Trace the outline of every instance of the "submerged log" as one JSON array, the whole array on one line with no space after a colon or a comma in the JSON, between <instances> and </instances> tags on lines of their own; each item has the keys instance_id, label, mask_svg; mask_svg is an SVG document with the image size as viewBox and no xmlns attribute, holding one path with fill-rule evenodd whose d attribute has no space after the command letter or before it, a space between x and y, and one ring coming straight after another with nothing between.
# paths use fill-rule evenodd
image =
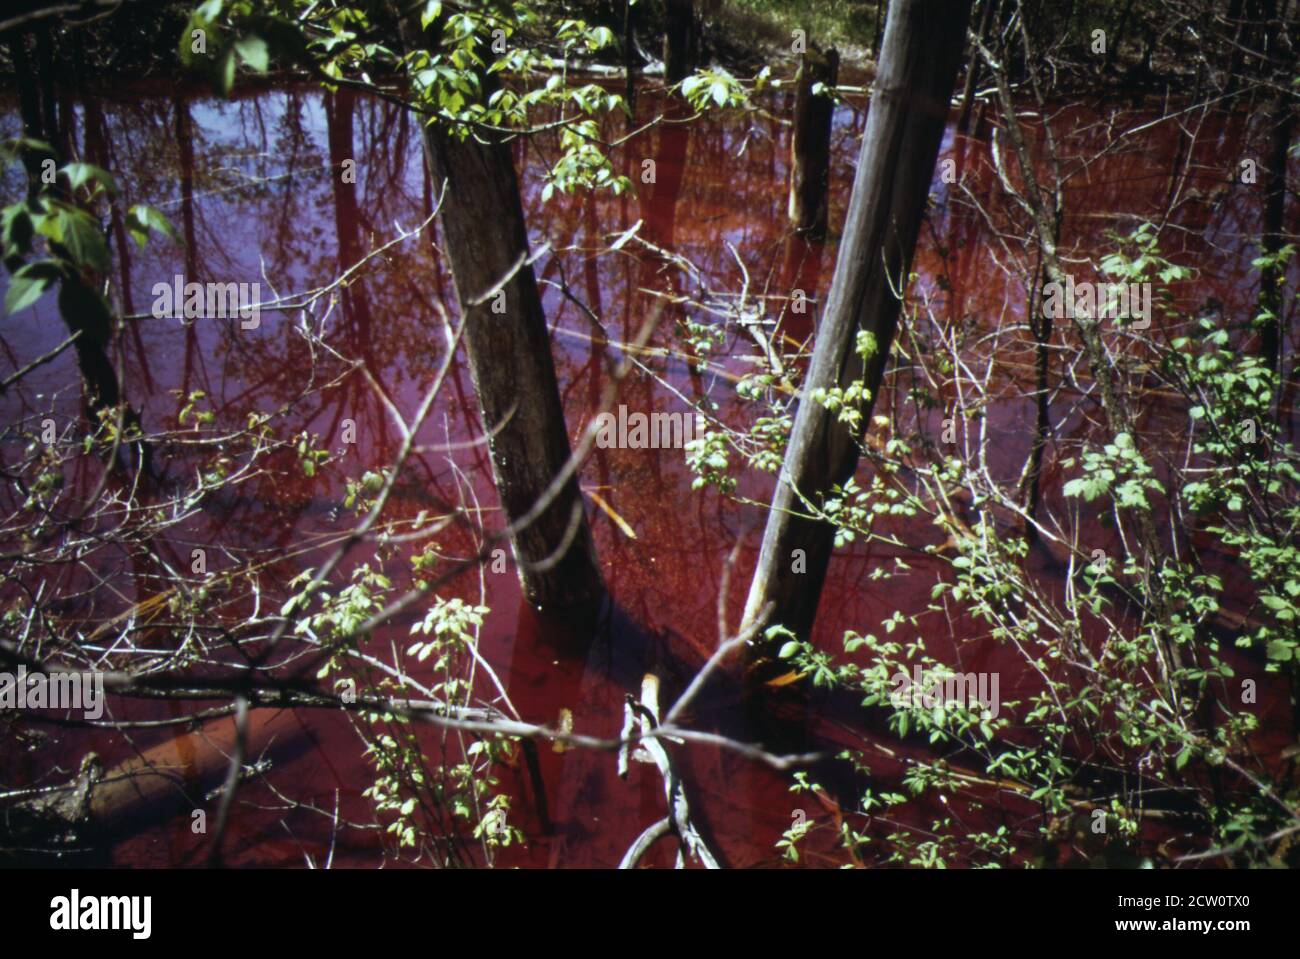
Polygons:
<instances>
[{"instance_id":1,"label":"submerged log","mask_svg":"<svg viewBox=\"0 0 1300 959\"><path fill-rule=\"evenodd\" d=\"M212 721L200 729L176 735L105 771L95 752L84 755L77 776L65 784L16 803L0 813L6 831L28 847L43 848L52 853L90 843L114 842L167 822L184 813L200 810L215 817L222 784L228 776L237 735L233 717ZM278 709L263 709L250 712L245 737L245 766L265 770L271 765L292 760L311 747L314 742L292 713ZM189 823L177 827L190 829Z\"/></svg>"}]
</instances>

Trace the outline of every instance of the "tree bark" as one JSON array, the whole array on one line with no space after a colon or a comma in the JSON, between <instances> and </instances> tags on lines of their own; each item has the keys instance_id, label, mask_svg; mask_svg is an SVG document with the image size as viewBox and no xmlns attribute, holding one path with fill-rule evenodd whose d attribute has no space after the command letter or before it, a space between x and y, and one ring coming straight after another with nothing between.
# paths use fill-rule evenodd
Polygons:
<instances>
[{"instance_id":1,"label":"tree bark","mask_svg":"<svg viewBox=\"0 0 1300 959\"><path fill-rule=\"evenodd\" d=\"M891 0L883 40L881 58L836 268L788 450L777 485L745 611L745 624L751 623L769 602L776 604L771 619L804 637L811 631L833 543L833 527L805 516L801 496L818 505L831 488L852 476L859 457L858 440L837 417L811 398L816 390L847 386L862 377L871 394L859 408L866 425L882 380L901 304L895 290L909 269L946 120L970 12L969 0L953 4L940 19L930 15L923 0ZM866 366L853 348L859 330L873 334L877 347ZM795 572L796 550L802 550L806 572Z\"/></svg>"},{"instance_id":2,"label":"tree bark","mask_svg":"<svg viewBox=\"0 0 1300 959\"><path fill-rule=\"evenodd\" d=\"M443 196L438 218L465 327L464 341L490 453L495 481L507 523L514 525L540 503L571 454L544 311L529 257L529 246L516 172L507 143L483 130L464 138L440 123L424 126L425 154L435 193ZM525 599L538 608L564 608L590 604L602 594L601 580L576 478L569 477L533 522L514 532L511 542ZM408 21L403 26L407 44L421 43L421 32ZM484 76L485 97L491 93L489 77Z\"/></svg>"},{"instance_id":3,"label":"tree bark","mask_svg":"<svg viewBox=\"0 0 1300 959\"><path fill-rule=\"evenodd\" d=\"M1285 237L1286 178L1289 146L1292 137L1293 113L1289 97L1278 95L1268 115L1268 155L1266 160L1264 218L1261 248L1265 256L1274 256L1282 247ZM1261 357L1271 370L1282 378L1280 368L1284 299L1285 267L1272 266L1261 271L1257 313L1263 318L1261 333Z\"/></svg>"},{"instance_id":4,"label":"tree bark","mask_svg":"<svg viewBox=\"0 0 1300 959\"><path fill-rule=\"evenodd\" d=\"M1123 39L1133 4L1133 0L1126 0L1125 5L1111 34L1107 39L1107 44L1102 67L1102 75L1108 74L1112 65L1116 59L1118 51Z\"/></svg>"},{"instance_id":5,"label":"tree bark","mask_svg":"<svg viewBox=\"0 0 1300 959\"><path fill-rule=\"evenodd\" d=\"M626 121L629 129L634 128L636 113L636 90L637 54L634 42L635 29L633 0L624 0L623 25L623 35L622 42L625 73L625 100L628 112Z\"/></svg>"},{"instance_id":6,"label":"tree bark","mask_svg":"<svg viewBox=\"0 0 1300 959\"><path fill-rule=\"evenodd\" d=\"M669 85L678 83L694 70L697 56L697 41L693 0L666 0L664 49L665 81Z\"/></svg>"},{"instance_id":7,"label":"tree bark","mask_svg":"<svg viewBox=\"0 0 1300 959\"><path fill-rule=\"evenodd\" d=\"M812 54L802 55L798 76L791 153L789 191L789 217L794 231L813 239L825 238L828 222L828 204L827 199L834 100L825 93L814 94L813 89L818 82L830 87L837 82L839 59L837 51L831 49L822 57Z\"/></svg>"},{"instance_id":8,"label":"tree bark","mask_svg":"<svg viewBox=\"0 0 1300 959\"><path fill-rule=\"evenodd\" d=\"M968 61L961 102L961 109L957 125L957 132L965 135L968 131L975 90L978 80L981 62L977 44L972 50ZM986 41L992 23L994 11L1000 0L982 0L982 8L977 34L981 41Z\"/></svg>"}]
</instances>

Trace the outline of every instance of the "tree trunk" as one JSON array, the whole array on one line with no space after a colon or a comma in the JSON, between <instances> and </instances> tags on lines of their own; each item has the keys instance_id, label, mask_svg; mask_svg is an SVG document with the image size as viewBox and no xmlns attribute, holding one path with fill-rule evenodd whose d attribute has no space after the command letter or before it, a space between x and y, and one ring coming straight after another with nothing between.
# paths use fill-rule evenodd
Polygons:
<instances>
[{"instance_id":1,"label":"tree trunk","mask_svg":"<svg viewBox=\"0 0 1300 959\"><path fill-rule=\"evenodd\" d=\"M507 143L483 131L462 139L442 124L424 126L425 154L435 194L444 196L438 218L465 327L465 345L505 519L513 525L527 515L542 498L571 455L545 316L531 263L527 234L514 164ZM569 477L534 521L510 537L526 601L542 609L586 605L601 595L601 580L576 478ZM407 43L421 43L421 32L408 21L404 26ZM491 92L488 76L482 76L486 98Z\"/></svg>"},{"instance_id":2,"label":"tree trunk","mask_svg":"<svg viewBox=\"0 0 1300 959\"><path fill-rule=\"evenodd\" d=\"M813 94L814 85L820 82L831 88L837 82L839 57L833 48L822 58L812 54L802 55L798 76L791 153L789 191L789 217L794 231L813 239L820 239L826 236L828 214L827 195L834 102L827 93Z\"/></svg>"},{"instance_id":3,"label":"tree trunk","mask_svg":"<svg viewBox=\"0 0 1300 959\"><path fill-rule=\"evenodd\" d=\"M114 320L104 300L84 277L69 272L60 282L58 298L59 312L70 333L77 336L74 349L84 382L83 406L88 425L97 427L100 412L115 408L122 400L116 372L108 353ZM45 141L54 151L49 156L24 150L23 159L28 172L29 196L38 195L41 162L48 158L61 165L69 160L71 151L65 135L67 127L59 123L54 84L54 59L47 26L36 31L36 65L27 56L24 34L10 34L9 49L19 75L26 81L20 87L20 104L24 136ZM51 186L51 193L66 201L72 202L61 184ZM139 422L133 411L127 410L124 414L128 423Z\"/></svg>"},{"instance_id":4,"label":"tree trunk","mask_svg":"<svg viewBox=\"0 0 1300 959\"><path fill-rule=\"evenodd\" d=\"M1054 330L1054 322L1048 311L1042 309L1043 270L1039 270L1035 275L1029 303L1030 314L1029 323L1035 339L1035 399L1036 413L1035 432L1024 477L1025 491L1025 507L1028 518L1024 527L1026 541L1032 544L1038 541L1038 529L1034 522L1041 500L1041 476L1044 454L1051 435L1050 406L1050 369L1051 355L1049 349Z\"/></svg>"},{"instance_id":5,"label":"tree trunk","mask_svg":"<svg viewBox=\"0 0 1300 959\"><path fill-rule=\"evenodd\" d=\"M10 826L27 841L42 844L69 830L102 840L121 840L143 829L160 827L179 814L203 809L209 827L214 826L219 799L204 797L221 786L229 771L237 739L237 728L233 717L210 721L195 731L181 731L104 772L95 753L85 754L78 777L66 786L9 808ZM245 732L245 755L287 763L307 752L314 743L291 711L276 709L252 709Z\"/></svg>"},{"instance_id":6,"label":"tree trunk","mask_svg":"<svg viewBox=\"0 0 1300 959\"><path fill-rule=\"evenodd\" d=\"M972 50L968 61L961 102L961 109L957 125L957 132L964 135L968 132L975 89L980 71L981 62L977 44ZM982 0L982 9L977 34L981 42L987 42L988 33L993 21L993 14L1000 0Z\"/></svg>"},{"instance_id":7,"label":"tree trunk","mask_svg":"<svg viewBox=\"0 0 1300 959\"><path fill-rule=\"evenodd\" d=\"M1278 95L1268 116L1268 153L1266 163L1264 217L1261 247L1265 257L1275 256L1282 246L1285 238L1286 179L1288 155L1293 125L1293 113L1289 97ZM1284 265L1268 267L1261 271L1257 313L1262 318L1260 356L1273 372L1282 378L1280 367L1284 300L1283 293L1286 269Z\"/></svg>"},{"instance_id":8,"label":"tree trunk","mask_svg":"<svg viewBox=\"0 0 1300 959\"><path fill-rule=\"evenodd\" d=\"M955 3L940 19L929 15L924 0L891 0L877 76L837 263L789 447L777 485L745 611L745 623L753 621L769 602L776 604L770 622L781 623L803 637L811 631L833 543L833 527L805 517L800 495L819 505L830 489L853 475L859 456L858 440L836 416L810 398L816 392L864 379L871 395L859 406L865 426L881 383L901 305L894 288L908 273L946 120L969 17L970 0ZM877 347L866 366L853 348L859 330L873 334Z\"/></svg>"},{"instance_id":9,"label":"tree trunk","mask_svg":"<svg viewBox=\"0 0 1300 959\"><path fill-rule=\"evenodd\" d=\"M678 83L694 70L697 52L694 6L692 0L666 0L664 49L665 81L669 85Z\"/></svg>"},{"instance_id":10,"label":"tree trunk","mask_svg":"<svg viewBox=\"0 0 1300 959\"><path fill-rule=\"evenodd\" d=\"M623 27L623 37L622 41L625 75L625 100L628 112L626 121L629 129L634 128L636 112L636 87L637 55L634 40L635 30L633 0L624 0Z\"/></svg>"},{"instance_id":11,"label":"tree trunk","mask_svg":"<svg viewBox=\"0 0 1300 959\"><path fill-rule=\"evenodd\" d=\"M1133 0L1126 0L1126 3L1113 30L1108 38L1101 72L1104 75L1109 73L1111 66L1115 61L1125 33L1133 4Z\"/></svg>"}]
</instances>

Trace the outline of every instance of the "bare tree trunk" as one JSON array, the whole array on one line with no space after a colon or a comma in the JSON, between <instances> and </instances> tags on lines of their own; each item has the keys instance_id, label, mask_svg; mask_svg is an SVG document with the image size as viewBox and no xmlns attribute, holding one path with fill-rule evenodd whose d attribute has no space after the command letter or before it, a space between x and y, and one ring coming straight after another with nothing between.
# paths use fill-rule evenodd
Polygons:
<instances>
[{"instance_id":1,"label":"bare tree trunk","mask_svg":"<svg viewBox=\"0 0 1300 959\"><path fill-rule=\"evenodd\" d=\"M957 125L957 132L964 134L968 131L975 89L980 71L981 62L977 44L972 50L968 61L961 102L961 109ZM986 42L995 9L1000 0L981 0L982 10L977 35L981 42Z\"/></svg>"},{"instance_id":2,"label":"bare tree trunk","mask_svg":"<svg viewBox=\"0 0 1300 959\"><path fill-rule=\"evenodd\" d=\"M1041 267L1035 274L1029 301L1029 324L1035 339L1035 402L1036 412L1035 433L1028 460L1024 480L1026 492L1025 507L1029 518L1024 527L1026 541L1033 544L1038 538L1038 530L1034 522L1041 499L1041 476L1043 459L1051 433L1050 410L1050 357L1049 347L1053 334L1054 323L1049 313L1041 308L1043 280L1043 272Z\"/></svg>"},{"instance_id":3,"label":"bare tree trunk","mask_svg":"<svg viewBox=\"0 0 1300 959\"><path fill-rule=\"evenodd\" d=\"M1268 117L1269 139L1265 185L1264 217L1261 248L1266 257L1275 255L1283 244L1285 231L1286 179L1288 155L1293 126L1293 111L1288 97L1279 94ZM1281 355L1284 297L1285 267L1273 266L1261 271L1257 313L1263 318L1260 347L1262 360L1278 375Z\"/></svg>"},{"instance_id":4,"label":"bare tree trunk","mask_svg":"<svg viewBox=\"0 0 1300 959\"><path fill-rule=\"evenodd\" d=\"M969 18L970 0L954 4L936 19L923 0L891 0L877 76L836 268L788 450L769 513L762 548L746 606L745 623L752 622L769 603L775 603L771 620L805 636L811 631L833 543L832 526L803 516L801 496L818 505L834 485L851 478L859 457L858 437L812 396L816 390L845 387L861 377L871 393L860 406L861 422L866 425L882 380L901 305L896 289L908 273L946 120ZM873 335L876 348L866 364L853 348L859 331Z\"/></svg>"},{"instance_id":5,"label":"bare tree trunk","mask_svg":"<svg viewBox=\"0 0 1300 959\"><path fill-rule=\"evenodd\" d=\"M802 56L798 75L791 152L789 191L789 216L793 230L812 239L824 238L827 230L828 210L827 197L834 102L827 93L813 93L814 87L819 82L831 88L837 82L839 59L838 52L831 48L823 57L808 52Z\"/></svg>"},{"instance_id":6,"label":"bare tree trunk","mask_svg":"<svg viewBox=\"0 0 1300 959\"><path fill-rule=\"evenodd\" d=\"M629 129L635 126L636 106L636 88L637 54L634 42L634 15L633 0L624 0L623 27L623 37L622 41L625 72L625 100L628 112L627 123Z\"/></svg>"},{"instance_id":7,"label":"bare tree trunk","mask_svg":"<svg viewBox=\"0 0 1300 959\"><path fill-rule=\"evenodd\" d=\"M229 771L238 735L234 718L213 720L195 731L186 730L164 740L105 772L95 752L85 754L78 777L65 787L10 807L11 825L25 838L39 843L67 830L76 830L102 840L124 838L144 828L155 827L184 812L203 810L205 815L214 812L219 800L207 800L204 795L220 788ZM313 742L289 710L259 709L251 711L245 734L245 755L274 758L277 763L289 762L311 749Z\"/></svg>"},{"instance_id":8,"label":"bare tree trunk","mask_svg":"<svg viewBox=\"0 0 1300 959\"><path fill-rule=\"evenodd\" d=\"M1111 35L1107 39L1106 50L1101 71L1103 75L1109 73L1112 64L1115 60L1119 48L1123 40L1133 4L1133 0L1127 0Z\"/></svg>"},{"instance_id":9,"label":"bare tree trunk","mask_svg":"<svg viewBox=\"0 0 1300 959\"><path fill-rule=\"evenodd\" d=\"M666 0L664 50L665 82L671 85L679 82L695 69L698 43L696 35L695 16L693 0Z\"/></svg>"},{"instance_id":10,"label":"bare tree trunk","mask_svg":"<svg viewBox=\"0 0 1300 959\"><path fill-rule=\"evenodd\" d=\"M424 127L425 154L435 193L443 195L438 217L465 326L464 339L472 378L488 440L495 481L507 523L516 524L540 504L571 454L545 316L532 265L517 177L508 144L484 131L462 138L441 123ZM557 489L536 519L510 537L526 601L543 609L586 605L601 595L601 580L576 478L571 477ZM407 20L402 27L408 44L421 43L419 27ZM484 75L485 96L490 93L489 78Z\"/></svg>"},{"instance_id":11,"label":"bare tree trunk","mask_svg":"<svg viewBox=\"0 0 1300 959\"><path fill-rule=\"evenodd\" d=\"M356 92L345 87L325 96L327 135L334 203L334 219L337 242L337 268L341 274L360 261L366 252L362 228L362 216L354 167L350 169L347 164L356 160L357 153L354 143L354 114L357 107ZM358 352L372 371L376 371L374 320L366 277L358 275L340 291L346 327Z\"/></svg>"}]
</instances>

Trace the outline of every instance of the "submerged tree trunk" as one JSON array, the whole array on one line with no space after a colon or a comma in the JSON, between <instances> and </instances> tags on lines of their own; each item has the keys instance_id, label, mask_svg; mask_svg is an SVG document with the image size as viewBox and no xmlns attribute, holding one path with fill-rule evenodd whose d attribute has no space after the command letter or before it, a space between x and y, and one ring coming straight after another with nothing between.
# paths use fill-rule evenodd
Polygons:
<instances>
[{"instance_id":1,"label":"submerged tree trunk","mask_svg":"<svg viewBox=\"0 0 1300 959\"><path fill-rule=\"evenodd\" d=\"M235 719L223 717L194 730L186 729L108 770L102 769L98 755L92 752L84 755L78 775L66 784L7 808L7 828L38 847L58 848L64 834L90 836L102 841L123 839L143 829L159 827L183 812L191 815L184 828L192 829L201 810L205 830L210 817L215 820L224 781L228 775L238 735ZM245 731L245 755L287 764L312 748L313 740L291 711L270 708L251 710Z\"/></svg>"},{"instance_id":2,"label":"submerged tree trunk","mask_svg":"<svg viewBox=\"0 0 1300 959\"><path fill-rule=\"evenodd\" d=\"M827 196L830 160L830 148L834 103L828 92L814 93L814 86L819 83L832 88L837 82L839 59L837 51L830 49L823 58L811 53L803 55L799 69L791 150L789 204L789 217L794 230L812 239L824 238L827 230L828 208Z\"/></svg>"},{"instance_id":3,"label":"submerged tree trunk","mask_svg":"<svg viewBox=\"0 0 1300 959\"><path fill-rule=\"evenodd\" d=\"M791 438L768 518L760 556L746 605L745 623L752 622L769 603L776 604L770 619L806 636L811 630L833 544L833 527L822 521L806 518L801 496L818 506L833 486L852 477L859 457L858 437L812 396L817 390L844 387L862 378L871 394L859 407L862 425L869 424L874 398L881 384L901 304L895 291L907 276L946 119L969 16L969 1L954 3L942 18L931 16L923 0L891 0L887 18L880 62L835 272ZM854 347L859 331L874 336L875 348L865 366Z\"/></svg>"},{"instance_id":4,"label":"submerged tree trunk","mask_svg":"<svg viewBox=\"0 0 1300 959\"><path fill-rule=\"evenodd\" d=\"M482 131L463 138L439 122L424 128L425 154L435 193L443 198L438 218L465 327L464 341L488 443L496 484L507 523L516 524L541 503L571 454L544 311L533 270L516 172L507 143ZM601 580L577 482L573 475L554 492L537 518L512 535L511 540L525 599L539 608L562 608L589 604L601 594ZM420 43L420 32L407 23L404 29L408 43Z\"/></svg>"},{"instance_id":5,"label":"submerged tree trunk","mask_svg":"<svg viewBox=\"0 0 1300 959\"><path fill-rule=\"evenodd\" d=\"M531 264L518 265L528 254L528 243L513 162L506 145L459 137L435 125L425 130L426 152L436 189L446 188L438 221L445 239L454 284L466 326L464 340L485 429L493 434L488 441L495 479L507 521L513 523L525 516L544 495L571 455L545 317ZM569 478L535 522L513 535L512 542L525 597L539 608L587 603L600 593L599 575L576 479ZM513 272L500 290L504 298L475 304ZM496 302L504 302L504 312L495 312Z\"/></svg>"}]
</instances>

